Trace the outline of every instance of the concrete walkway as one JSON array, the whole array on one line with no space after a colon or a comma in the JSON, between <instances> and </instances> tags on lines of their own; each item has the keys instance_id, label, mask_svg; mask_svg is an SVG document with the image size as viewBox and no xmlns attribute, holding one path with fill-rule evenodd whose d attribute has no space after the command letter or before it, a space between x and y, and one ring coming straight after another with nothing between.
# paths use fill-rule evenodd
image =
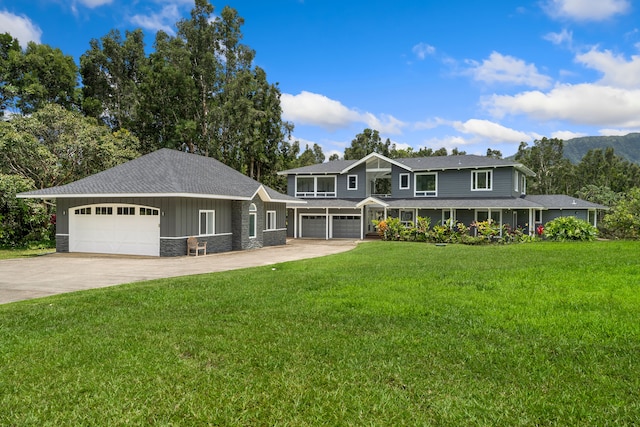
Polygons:
<instances>
[{"instance_id":1,"label":"concrete walkway","mask_svg":"<svg viewBox=\"0 0 640 427\"><path fill-rule=\"evenodd\" d=\"M355 247L358 242L351 240L313 240L297 239L288 241L286 245L270 247L253 250L231 252L201 256L163 258L69 253L57 253L31 258L0 260L0 304L63 293L154 279L223 271L251 267L269 265L283 262L323 256L347 251Z\"/></svg>"}]
</instances>

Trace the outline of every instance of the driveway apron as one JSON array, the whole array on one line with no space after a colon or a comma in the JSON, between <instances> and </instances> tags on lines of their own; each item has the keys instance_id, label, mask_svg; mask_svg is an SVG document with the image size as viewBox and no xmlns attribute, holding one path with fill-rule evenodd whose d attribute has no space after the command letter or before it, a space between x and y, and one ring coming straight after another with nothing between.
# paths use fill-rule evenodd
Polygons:
<instances>
[{"instance_id":1,"label":"driveway apron","mask_svg":"<svg viewBox=\"0 0 640 427\"><path fill-rule=\"evenodd\" d=\"M154 279L224 271L243 268L267 265L333 254L346 251L355 247L358 241L348 240L317 240L297 239L288 241L286 245L268 247L252 250L220 253L203 256L177 257L168 258L67 253L54 253L37 257L5 260L0 261L0 304L36 298L63 293Z\"/></svg>"}]
</instances>

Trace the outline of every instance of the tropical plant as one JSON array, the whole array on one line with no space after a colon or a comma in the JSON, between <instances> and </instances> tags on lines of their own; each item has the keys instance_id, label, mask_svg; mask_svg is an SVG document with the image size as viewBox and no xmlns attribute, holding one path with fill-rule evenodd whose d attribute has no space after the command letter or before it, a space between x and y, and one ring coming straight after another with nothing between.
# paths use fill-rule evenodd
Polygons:
<instances>
[{"instance_id":1,"label":"tropical plant","mask_svg":"<svg viewBox=\"0 0 640 427\"><path fill-rule=\"evenodd\" d=\"M573 240L582 241L593 241L597 236L597 229L592 225L586 221L571 216L559 217L548 222L544 228L543 235L546 238L550 240L561 241L569 241Z\"/></svg>"}]
</instances>

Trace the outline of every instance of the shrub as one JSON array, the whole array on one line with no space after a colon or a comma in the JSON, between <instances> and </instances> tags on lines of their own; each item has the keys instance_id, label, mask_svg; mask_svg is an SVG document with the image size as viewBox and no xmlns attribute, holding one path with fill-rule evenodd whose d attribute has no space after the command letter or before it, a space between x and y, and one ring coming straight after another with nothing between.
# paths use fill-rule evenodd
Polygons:
<instances>
[{"instance_id":1,"label":"shrub","mask_svg":"<svg viewBox=\"0 0 640 427\"><path fill-rule=\"evenodd\" d=\"M578 241L593 241L597 236L597 229L586 221L570 216L565 217L559 217L547 223L544 229L543 236L550 240L561 241L569 241L573 240Z\"/></svg>"},{"instance_id":2,"label":"shrub","mask_svg":"<svg viewBox=\"0 0 640 427\"><path fill-rule=\"evenodd\" d=\"M618 202L603 218L603 233L608 237L623 239L629 239L636 240L640 239L640 188L634 188L627 193L626 197L622 198Z\"/></svg>"}]
</instances>

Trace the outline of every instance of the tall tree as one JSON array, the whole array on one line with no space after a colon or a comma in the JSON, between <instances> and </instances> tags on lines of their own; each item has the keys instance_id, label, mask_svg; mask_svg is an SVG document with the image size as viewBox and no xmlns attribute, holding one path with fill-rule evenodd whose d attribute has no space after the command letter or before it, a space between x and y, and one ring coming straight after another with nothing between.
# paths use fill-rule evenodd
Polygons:
<instances>
[{"instance_id":1,"label":"tall tree","mask_svg":"<svg viewBox=\"0 0 640 427\"><path fill-rule=\"evenodd\" d=\"M385 143L383 143L378 131L367 128L363 130L363 132L356 135L355 139L352 139L351 146L346 148L344 154L344 160L358 160L374 152L385 156L389 156L391 143L388 138Z\"/></svg>"},{"instance_id":2,"label":"tall tree","mask_svg":"<svg viewBox=\"0 0 640 427\"><path fill-rule=\"evenodd\" d=\"M536 177L528 185L528 192L531 194L550 194L567 193L571 185L571 177L573 173L573 166L563 155L563 140L555 138L549 139L544 137L540 140L535 140L533 146L529 147L526 142L521 142L515 158L536 173Z\"/></svg>"},{"instance_id":3,"label":"tall tree","mask_svg":"<svg viewBox=\"0 0 640 427\"><path fill-rule=\"evenodd\" d=\"M307 166L315 164L324 163L325 157L321 147L316 143L314 143L312 148L307 144L305 149L299 157L298 156L296 167L300 167Z\"/></svg>"},{"instance_id":4,"label":"tall tree","mask_svg":"<svg viewBox=\"0 0 640 427\"><path fill-rule=\"evenodd\" d=\"M4 116L6 110L14 105L17 89L15 85L15 66L22 53L18 40L14 38L8 33L0 34L0 118Z\"/></svg>"},{"instance_id":5,"label":"tall tree","mask_svg":"<svg viewBox=\"0 0 640 427\"><path fill-rule=\"evenodd\" d=\"M22 176L34 183L35 187L39 189L65 184L98 172L133 158L137 157L137 139L126 130L113 133L110 129L97 123L95 119L84 117L80 113L68 111L55 104L49 104L30 116L20 117L0 123L0 173Z\"/></svg>"},{"instance_id":6,"label":"tall tree","mask_svg":"<svg viewBox=\"0 0 640 427\"><path fill-rule=\"evenodd\" d=\"M49 103L55 103L67 109L77 108L78 100L77 84L78 78L78 72L77 67L72 57L64 54L61 50L48 45L29 42L25 51L16 49L16 44L5 33L0 44L0 57L2 61L0 68L3 80L1 84L3 108L12 107L15 113L26 115L31 114Z\"/></svg>"},{"instance_id":7,"label":"tall tree","mask_svg":"<svg viewBox=\"0 0 640 427\"><path fill-rule=\"evenodd\" d=\"M141 29L133 31L126 31L124 41L119 30L113 30L99 40L95 39L90 41L90 49L80 57L80 72L83 84L82 90L83 94L82 108L86 115L101 119L114 130L123 128L132 130L136 127L140 96L140 88L147 59L144 49L144 37Z\"/></svg>"}]
</instances>

